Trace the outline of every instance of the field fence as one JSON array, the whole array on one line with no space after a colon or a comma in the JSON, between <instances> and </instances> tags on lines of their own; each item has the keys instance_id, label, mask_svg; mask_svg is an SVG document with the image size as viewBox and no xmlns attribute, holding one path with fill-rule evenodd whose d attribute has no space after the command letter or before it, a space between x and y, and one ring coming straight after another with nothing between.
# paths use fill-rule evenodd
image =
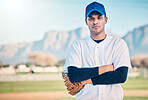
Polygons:
<instances>
[{"instance_id":1,"label":"field fence","mask_svg":"<svg viewBox=\"0 0 148 100\"><path fill-rule=\"evenodd\" d=\"M62 73L59 73L55 74L23 74L9 75L0 75L0 82L8 82L23 81L49 81L53 80L51 81L58 80L63 80L61 74Z\"/></svg>"}]
</instances>

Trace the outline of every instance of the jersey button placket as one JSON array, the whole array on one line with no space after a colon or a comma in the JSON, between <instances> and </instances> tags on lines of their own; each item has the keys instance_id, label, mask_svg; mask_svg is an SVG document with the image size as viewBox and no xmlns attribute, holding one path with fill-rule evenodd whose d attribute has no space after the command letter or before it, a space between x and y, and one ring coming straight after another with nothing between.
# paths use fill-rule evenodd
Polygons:
<instances>
[{"instance_id":1,"label":"jersey button placket","mask_svg":"<svg viewBox=\"0 0 148 100\"><path fill-rule=\"evenodd\" d=\"M96 48L97 52L97 65L103 66L102 65L102 56L101 52L102 54L101 47L97 46L97 50ZM99 96L98 94L98 96L99 100L105 100L104 93L104 85L98 85Z\"/></svg>"},{"instance_id":2,"label":"jersey button placket","mask_svg":"<svg viewBox=\"0 0 148 100\"><path fill-rule=\"evenodd\" d=\"M98 54L99 50L98 52L98 46L96 44L95 49L95 56L94 54L95 58L95 63L97 67L99 64L99 58L98 60L99 52Z\"/></svg>"},{"instance_id":3,"label":"jersey button placket","mask_svg":"<svg viewBox=\"0 0 148 100\"><path fill-rule=\"evenodd\" d=\"M94 58L95 62L95 65L98 66L99 66L98 55L98 46L96 45L94 49L94 56L95 60ZM99 85L97 85L97 89L96 93L97 97L97 100L99 100L98 95L99 97Z\"/></svg>"},{"instance_id":4,"label":"jersey button placket","mask_svg":"<svg viewBox=\"0 0 148 100\"><path fill-rule=\"evenodd\" d=\"M100 54L99 51L99 46L97 44L95 47L95 60L96 64L95 62L96 66L100 66L99 58ZM97 100L101 100L99 99L100 95L100 85L97 85Z\"/></svg>"}]
</instances>

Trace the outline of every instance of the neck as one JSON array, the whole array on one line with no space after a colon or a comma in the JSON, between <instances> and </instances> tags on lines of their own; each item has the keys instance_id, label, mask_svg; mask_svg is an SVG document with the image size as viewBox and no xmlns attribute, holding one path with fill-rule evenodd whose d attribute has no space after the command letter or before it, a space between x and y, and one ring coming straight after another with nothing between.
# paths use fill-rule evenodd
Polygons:
<instances>
[{"instance_id":1,"label":"neck","mask_svg":"<svg viewBox=\"0 0 148 100\"><path fill-rule=\"evenodd\" d=\"M104 33L105 34L101 34L95 35L91 34L91 38L95 40L101 40L106 38L106 34Z\"/></svg>"}]
</instances>

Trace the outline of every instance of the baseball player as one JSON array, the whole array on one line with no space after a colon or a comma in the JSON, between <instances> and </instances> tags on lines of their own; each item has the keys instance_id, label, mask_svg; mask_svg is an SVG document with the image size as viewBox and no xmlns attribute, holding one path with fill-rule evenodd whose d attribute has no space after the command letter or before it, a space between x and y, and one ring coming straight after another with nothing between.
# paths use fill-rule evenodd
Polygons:
<instances>
[{"instance_id":1,"label":"baseball player","mask_svg":"<svg viewBox=\"0 0 148 100\"><path fill-rule=\"evenodd\" d=\"M85 15L85 19L86 25L87 25L91 35L84 39L74 41L70 48L66 61L63 71L63 73L68 73L68 78L72 83L77 82L81 82L79 83L85 86L77 93L75 93L76 95L77 100L122 100L123 98L123 89L120 84L125 82L127 77L127 74L131 72L132 70L131 64L130 61L129 53L127 45L123 39L119 38L113 37L105 33L105 23L106 25L108 19L106 15L106 12L104 7L101 3L95 2L91 2L86 8ZM66 87L70 91L71 91L75 88ZM69 82L68 83L67 78L65 78L66 82L67 87L68 86Z\"/></svg>"}]
</instances>

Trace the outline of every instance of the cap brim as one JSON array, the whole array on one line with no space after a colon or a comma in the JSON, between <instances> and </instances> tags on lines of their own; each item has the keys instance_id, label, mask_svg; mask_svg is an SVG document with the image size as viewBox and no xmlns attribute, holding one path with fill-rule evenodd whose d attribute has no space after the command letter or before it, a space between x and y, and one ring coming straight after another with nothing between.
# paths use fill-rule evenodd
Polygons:
<instances>
[{"instance_id":1,"label":"cap brim","mask_svg":"<svg viewBox=\"0 0 148 100\"><path fill-rule=\"evenodd\" d=\"M96 11L103 15L106 15L102 12L97 10L97 9L93 9L91 10L87 13L86 17L88 17L91 12Z\"/></svg>"}]
</instances>

